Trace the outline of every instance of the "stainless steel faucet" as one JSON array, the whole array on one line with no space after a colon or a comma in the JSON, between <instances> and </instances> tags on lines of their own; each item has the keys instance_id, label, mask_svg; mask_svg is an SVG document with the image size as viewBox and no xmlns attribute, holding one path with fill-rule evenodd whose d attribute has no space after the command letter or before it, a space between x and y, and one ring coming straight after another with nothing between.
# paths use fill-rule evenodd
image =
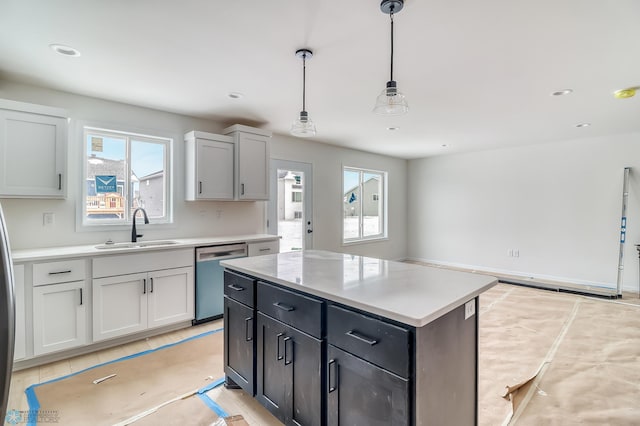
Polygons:
<instances>
[{"instance_id":1,"label":"stainless steel faucet","mask_svg":"<svg viewBox=\"0 0 640 426\"><path fill-rule=\"evenodd\" d=\"M133 213L132 220L132 225L131 242L137 242L137 238L142 237L143 237L143 234L137 234L136 227L136 216L138 211L142 211L144 218L144 222L145 224L149 224L149 220L146 211L142 208L136 208Z\"/></svg>"}]
</instances>

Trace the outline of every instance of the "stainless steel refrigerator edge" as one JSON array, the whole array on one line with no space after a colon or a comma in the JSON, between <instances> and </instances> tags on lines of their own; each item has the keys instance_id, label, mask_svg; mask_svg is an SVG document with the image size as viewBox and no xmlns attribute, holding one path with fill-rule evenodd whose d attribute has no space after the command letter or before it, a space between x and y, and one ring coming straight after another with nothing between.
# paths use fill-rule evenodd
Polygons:
<instances>
[{"instance_id":1,"label":"stainless steel refrigerator edge","mask_svg":"<svg viewBox=\"0 0 640 426\"><path fill-rule=\"evenodd\" d=\"M6 415L10 384L13 365L15 330L15 308L14 291L13 270L8 237L1 205L0 206L0 386L2 390L2 398L0 410L0 418L4 422Z\"/></svg>"}]
</instances>

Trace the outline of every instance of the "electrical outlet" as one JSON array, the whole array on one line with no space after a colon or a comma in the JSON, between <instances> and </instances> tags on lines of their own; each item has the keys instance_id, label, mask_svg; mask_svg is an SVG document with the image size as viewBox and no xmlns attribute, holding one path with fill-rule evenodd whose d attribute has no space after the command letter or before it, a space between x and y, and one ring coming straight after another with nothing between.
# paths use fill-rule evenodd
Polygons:
<instances>
[{"instance_id":1,"label":"electrical outlet","mask_svg":"<svg viewBox=\"0 0 640 426\"><path fill-rule=\"evenodd\" d=\"M50 227L54 225L55 221L55 214L51 212L46 212L44 213L43 214L43 226L48 227Z\"/></svg>"},{"instance_id":2,"label":"electrical outlet","mask_svg":"<svg viewBox=\"0 0 640 426\"><path fill-rule=\"evenodd\" d=\"M473 299L465 304L465 320L475 315L476 309L476 304L475 299Z\"/></svg>"},{"instance_id":3,"label":"electrical outlet","mask_svg":"<svg viewBox=\"0 0 640 426\"><path fill-rule=\"evenodd\" d=\"M217 219L221 219L223 211L221 209L217 209L219 210L216 210L216 217Z\"/></svg>"},{"instance_id":4,"label":"electrical outlet","mask_svg":"<svg viewBox=\"0 0 640 426\"><path fill-rule=\"evenodd\" d=\"M511 249L508 250L508 255L509 257L513 257L514 253L513 255L513 250Z\"/></svg>"},{"instance_id":5,"label":"electrical outlet","mask_svg":"<svg viewBox=\"0 0 640 426\"><path fill-rule=\"evenodd\" d=\"M519 257L519 249L515 249L513 253L514 257Z\"/></svg>"}]
</instances>

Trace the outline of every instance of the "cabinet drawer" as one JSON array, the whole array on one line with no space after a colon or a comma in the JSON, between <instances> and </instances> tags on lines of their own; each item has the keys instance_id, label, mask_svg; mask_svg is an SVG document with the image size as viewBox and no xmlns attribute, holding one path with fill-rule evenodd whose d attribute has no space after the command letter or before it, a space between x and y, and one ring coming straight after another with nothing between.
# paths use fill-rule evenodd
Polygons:
<instances>
[{"instance_id":1,"label":"cabinet drawer","mask_svg":"<svg viewBox=\"0 0 640 426\"><path fill-rule=\"evenodd\" d=\"M82 259L76 260L68 260L55 262L39 263L33 265L33 286L45 285L58 283L84 280L86 277L86 262Z\"/></svg>"},{"instance_id":2,"label":"cabinet drawer","mask_svg":"<svg viewBox=\"0 0 640 426\"><path fill-rule=\"evenodd\" d=\"M257 287L257 298L258 304L257 308L259 311L308 334L317 338L322 338L322 312L323 302L314 298L280 288L274 286L263 282L258 282Z\"/></svg>"},{"instance_id":3,"label":"cabinet drawer","mask_svg":"<svg viewBox=\"0 0 640 426\"><path fill-rule=\"evenodd\" d=\"M409 366L410 334L408 330L366 315L362 314L333 305L329 305L327 311L327 339L329 343L363 359L405 378L409 378Z\"/></svg>"},{"instance_id":4,"label":"cabinet drawer","mask_svg":"<svg viewBox=\"0 0 640 426\"><path fill-rule=\"evenodd\" d=\"M254 298L254 280L250 278L228 271L224 271L224 294L233 299L250 307L255 307Z\"/></svg>"},{"instance_id":5,"label":"cabinet drawer","mask_svg":"<svg viewBox=\"0 0 640 426\"><path fill-rule=\"evenodd\" d=\"M248 243L248 257L269 254L275 254L279 252L279 240L269 241L257 243Z\"/></svg>"}]
</instances>

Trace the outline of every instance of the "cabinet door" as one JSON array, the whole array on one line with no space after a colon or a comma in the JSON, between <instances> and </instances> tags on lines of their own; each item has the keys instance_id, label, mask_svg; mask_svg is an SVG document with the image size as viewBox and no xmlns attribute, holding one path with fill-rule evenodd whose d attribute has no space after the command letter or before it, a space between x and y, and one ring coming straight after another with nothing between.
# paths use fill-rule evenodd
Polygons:
<instances>
[{"instance_id":1,"label":"cabinet door","mask_svg":"<svg viewBox=\"0 0 640 426\"><path fill-rule=\"evenodd\" d=\"M232 380L243 389L252 396L255 395L255 367L254 363L255 345L255 333L254 310L228 297L224 297L224 368L226 376Z\"/></svg>"},{"instance_id":2,"label":"cabinet door","mask_svg":"<svg viewBox=\"0 0 640 426\"><path fill-rule=\"evenodd\" d=\"M14 355L14 360L19 360L26 357L26 331L25 302L24 279L24 265L14 265L14 283L15 305L15 332Z\"/></svg>"},{"instance_id":3,"label":"cabinet door","mask_svg":"<svg viewBox=\"0 0 640 426\"><path fill-rule=\"evenodd\" d=\"M67 129L67 122L66 118L11 110L0 109L0 195L10 197L45 198L63 198L65 194L64 188Z\"/></svg>"},{"instance_id":4,"label":"cabinet door","mask_svg":"<svg viewBox=\"0 0 640 426\"><path fill-rule=\"evenodd\" d=\"M128 275L102 278L93 280L93 340L98 341L147 329L147 293L149 285L146 272Z\"/></svg>"},{"instance_id":5,"label":"cabinet door","mask_svg":"<svg viewBox=\"0 0 640 426\"><path fill-rule=\"evenodd\" d=\"M192 320L194 317L194 291L193 268L189 267L157 271L149 273L147 279L148 319L147 324L149 328L161 326L183 321Z\"/></svg>"},{"instance_id":6,"label":"cabinet door","mask_svg":"<svg viewBox=\"0 0 640 426\"><path fill-rule=\"evenodd\" d=\"M238 136L238 182L239 186L238 191L238 198L242 200L269 200L269 180L268 176L269 166L269 138L267 137L240 132Z\"/></svg>"},{"instance_id":7,"label":"cabinet door","mask_svg":"<svg viewBox=\"0 0 640 426\"><path fill-rule=\"evenodd\" d=\"M225 199L229 200L234 198L233 187L234 183L233 179L234 173L234 144L231 142L224 142L201 139L196 139L196 174L197 178L196 187L196 199Z\"/></svg>"},{"instance_id":8,"label":"cabinet door","mask_svg":"<svg viewBox=\"0 0 640 426\"><path fill-rule=\"evenodd\" d=\"M323 388L321 355L323 342L258 312L257 390L256 398L279 419L286 424L301 425L323 425L323 415L322 402Z\"/></svg>"},{"instance_id":9,"label":"cabinet door","mask_svg":"<svg viewBox=\"0 0 640 426\"><path fill-rule=\"evenodd\" d=\"M34 355L39 355L86 344L86 328L87 320L86 316L85 281L74 282L43 286L33 287L33 315Z\"/></svg>"},{"instance_id":10,"label":"cabinet door","mask_svg":"<svg viewBox=\"0 0 640 426\"><path fill-rule=\"evenodd\" d=\"M327 390L328 394L328 425L343 425L398 426L410 424L409 400L410 393L408 380L404 379L337 348L328 344Z\"/></svg>"}]
</instances>

